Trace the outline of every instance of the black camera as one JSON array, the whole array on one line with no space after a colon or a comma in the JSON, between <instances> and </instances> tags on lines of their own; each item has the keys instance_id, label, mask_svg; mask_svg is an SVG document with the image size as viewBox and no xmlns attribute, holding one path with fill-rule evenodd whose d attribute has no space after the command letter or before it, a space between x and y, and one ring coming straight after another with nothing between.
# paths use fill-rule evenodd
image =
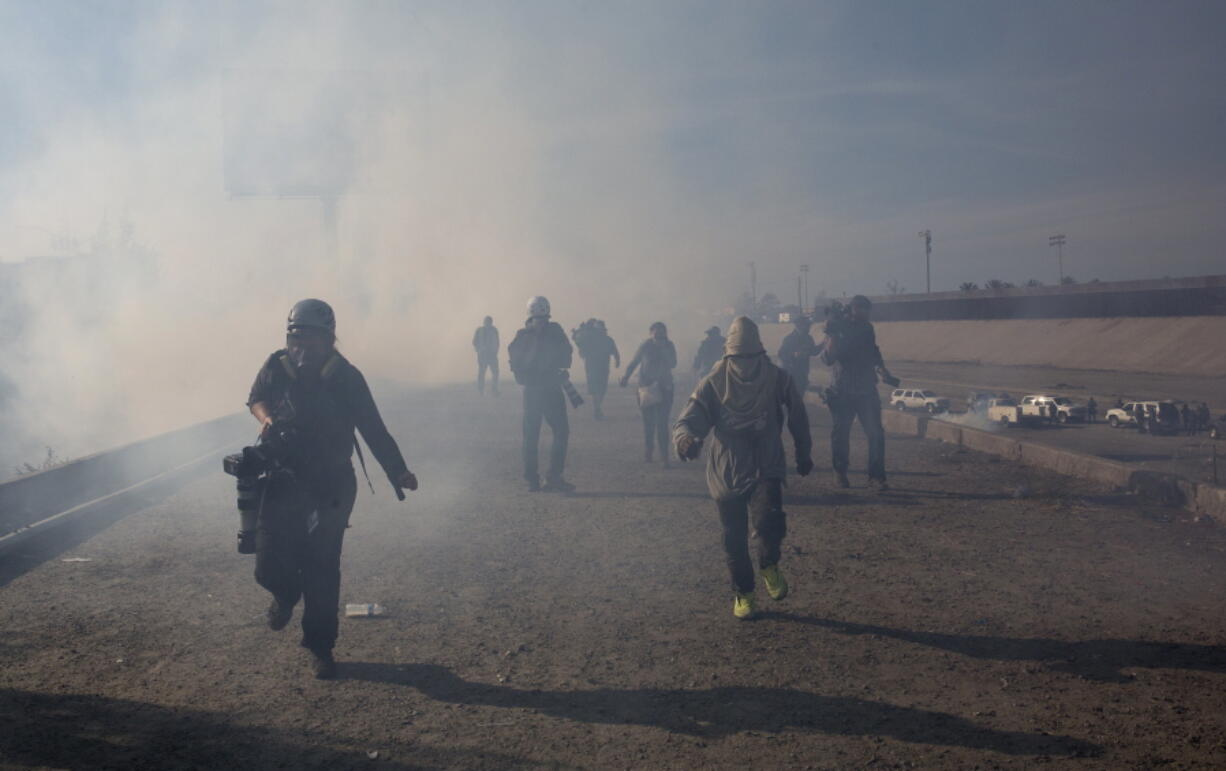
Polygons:
<instances>
[{"instance_id":1,"label":"black camera","mask_svg":"<svg viewBox=\"0 0 1226 771\"><path fill-rule=\"evenodd\" d=\"M824 331L827 336L836 337L842 334L846 323L851 320L851 312L849 306L836 300L831 302L825 309L825 322Z\"/></svg>"},{"instance_id":2,"label":"black camera","mask_svg":"<svg viewBox=\"0 0 1226 771\"><path fill-rule=\"evenodd\" d=\"M223 470L236 478L237 505L240 515L240 529L238 533L238 553L243 554L254 554L256 550L255 538L259 511L268 477L272 473L288 469L295 446L296 433L291 425L273 423L256 445L244 447L240 453L228 455L223 458Z\"/></svg>"}]
</instances>

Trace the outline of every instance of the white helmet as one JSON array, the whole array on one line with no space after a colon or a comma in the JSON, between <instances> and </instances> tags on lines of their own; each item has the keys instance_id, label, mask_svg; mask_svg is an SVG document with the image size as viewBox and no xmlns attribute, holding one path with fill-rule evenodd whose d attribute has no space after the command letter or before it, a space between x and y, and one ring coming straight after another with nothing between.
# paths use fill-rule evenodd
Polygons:
<instances>
[{"instance_id":1,"label":"white helmet","mask_svg":"<svg viewBox=\"0 0 1226 771\"><path fill-rule=\"evenodd\" d=\"M550 304L547 298L540 296L535 296L528 301L527 305L527 309L529 317L549 317L551 314Z\"/></svg>"}]
</instances>

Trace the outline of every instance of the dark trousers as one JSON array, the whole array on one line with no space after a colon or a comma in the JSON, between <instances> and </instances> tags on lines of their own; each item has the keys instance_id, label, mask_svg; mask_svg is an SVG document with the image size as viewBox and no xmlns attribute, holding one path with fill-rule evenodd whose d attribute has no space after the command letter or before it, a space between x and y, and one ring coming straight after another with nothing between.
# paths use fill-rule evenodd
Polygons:
<instances>
[{"instance_id":1,"label":"dark trousers","mask_svg":"<svg viewBox=\"0 0 1226 771\"><path fill-rule=\"evenodd\" d=\"M748 593L754 590L754 571L750 556L748 543L751 512L753 533L757 545L758 567L764 568L779 564L781 543L786 535L786 515L782 508L782 480L772 479L760 481L750 493L717 502L723 533L723 544L733 589L737 592Z\"/></svg>"},{"instance_id":2,"label":"dark trousers","mask_svg":"<svg viewBox=\"0 0 1226 771\"><path fill-rule=\"evenodd\" d=\"M640 408L643 424L646 456L650 459L653 454L653 449L657 442L662 456L667 461L669 449L671 424L670 418L674 397L674 389L662 389L662 401L652 406Z\"/></svg>"},{"instance_id":3,"label":"dark trousers","mask_svg":"<svg viewBox=\"0 0 1226 771\"><path fill-rule=\"evenodd\" d=\"M315 651L331 651L337 638L340 577L340 561L344 535L356 495L356 482L352 467L318 481L321 493L315 494L287 474L274 475L268 482L257 525L255 579L283 606L292 607L302 598L302 645Z\"/></svg>"},{"instance_id":4,"label":"dark trousers","mask_svg":"<svg viewBox=\"0 0 1226 771\"><path fill-rule=\"evenodd\" d=\"M498 388L499 370L497 356L490 356L478 355L478 373L477 384L480 393L484 393L485 378L487 368L490 372L491 380L491 389L495 396L498 392Z\"/></svg>"},{"instance_id":5,"label":"dark trousers","mask_svg":"<svg viewBox=\"0 0 1226 771\"><path fill-rule=\"evenodd\" d=\"M523 457L525 478L531 481L539 479L538 462L540 436L542 420L549 424L552 435L549 469L547 479L556 480L562 477L568 445L569 429L565 398L561 387L557 385L547 386L523 386Z\"/></svg>"},{"instance_id":6,"label":"dark trousers","mask_svg":"<svg viewBox=\"0 0 1226 771\"><path fill-rule=\"evenodd\" d=\"M853 422L858 418L868 440L868 476L873 479L885 480L885 440L881 417L881 406L878 394L874 392L832 395L828 402L833 421L831 436L832 465L835 471L846 473L849 465L849 455L850 433Z\"/></svg>"}]
</instances>

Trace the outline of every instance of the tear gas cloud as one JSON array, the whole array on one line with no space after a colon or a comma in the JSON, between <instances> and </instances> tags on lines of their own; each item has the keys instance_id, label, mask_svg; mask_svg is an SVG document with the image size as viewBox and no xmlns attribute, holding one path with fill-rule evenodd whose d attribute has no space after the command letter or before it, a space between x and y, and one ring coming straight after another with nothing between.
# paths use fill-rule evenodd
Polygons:
<instances>
[{"instance_id":1,"label":"tear gas cloud","mask_svg":"<svg viewBox=\"0 0 1226 771\"><path fill-rule=\"evenodd\" d=\"M551 297L557 320L569 328L590 316L605 317L625 348L645 335L649 321L686 319L677 332L697 336L712 309L727 304L743 271L741 256L719 246L720 229L675 187L656 147L666 106L654 102L646 73L617 73L615 63L582 53L586 42L549 39L559 62L560 85L536 82L534 73L546 60L515 64L522 45L497 7L459 17L421 14L402 4L275 4L258 7L140 3L121 6L118 21L103 7L51 4L33 15L33 37L6 47L2 76L16 102L10 106L37 130L5 168L0 259L56 255L6 267L3 389L6 475L15 460L38 460L46 444L73 456L239 409L262 357L283 343L283 319L292 302L307 296L326 298L337 310L342 351L373 377L418 383L466 380L472 375L471 333L491 313L507 339L522 322L524 301L535 293ZM590 85L608 89L596 99L611 115L634 103L633 126L586 115L576 122L565 103ZM102 21L118 38L67 51L49 38L66 20L72 31Z\"/></svg>"},{"instance_id":2,"label":"tear gas cloud","mask_svg":"<svg viewBox=\"0 0 1226 771\"><path fill-rule=\"evenodd\" d=\"M466 380L472 377L471 330L489 313L508 340L530 295L546 294L565 328L592 316L604 318L626 354L656 319L668 322L683 355L747 284L747 262L757 261L759 288L791 301L797 265L811 264L812 290L880 292L890 278L915 288L923 278L915 231L933 227L941 253L933 288L951 287L996 265L1031 264L1034 249L1003 244L1041 243L1050 229L1076 220L1079 244L1094 245L1122 279L1152 265L1152 243L1177 255L1162 266L1206 273L1220 243L1221 145L1212 137L1164 142L1173 115L1202 97L1216 25L1190 15L1175 26L1142 23L1103 30L1080 62L1048 62L1032 45L1084 29L1072 23L1052 31L1043 13L978 6L917 37L908 18L928 11L899 7L889 19L867 4L617 3L198 2L0 3L0 418L7 473L15 460L38 459L45 444L74 456L239 409L264 355L282 344L282 322L291 303L308 295L328 299L337 310L342 351L373 377L420 384ZM1103 60L1143 61L1155 80L1189 88L1155 88L1142 106ZM910 46L932 45L938 56L918 55Z\"/></svg>"}]
</instances>

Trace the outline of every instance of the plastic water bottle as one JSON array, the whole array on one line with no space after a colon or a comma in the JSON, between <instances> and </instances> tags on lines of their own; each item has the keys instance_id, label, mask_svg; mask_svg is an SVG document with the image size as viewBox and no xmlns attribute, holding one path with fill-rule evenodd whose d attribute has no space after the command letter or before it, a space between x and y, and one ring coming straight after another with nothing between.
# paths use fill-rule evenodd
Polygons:
<instances>
[{"instance_id":1,"label":"plastic water bottle","mask_svg":"<svg viewBox=\"0 0 1226 771\"><path fill-rule=\"evenodd\" d=\"M382 605L375 603L366 604L356 603L350 603L345 605L345 617L375 617L385 615L385 609Z\"/></svg>"}]
</instances>

